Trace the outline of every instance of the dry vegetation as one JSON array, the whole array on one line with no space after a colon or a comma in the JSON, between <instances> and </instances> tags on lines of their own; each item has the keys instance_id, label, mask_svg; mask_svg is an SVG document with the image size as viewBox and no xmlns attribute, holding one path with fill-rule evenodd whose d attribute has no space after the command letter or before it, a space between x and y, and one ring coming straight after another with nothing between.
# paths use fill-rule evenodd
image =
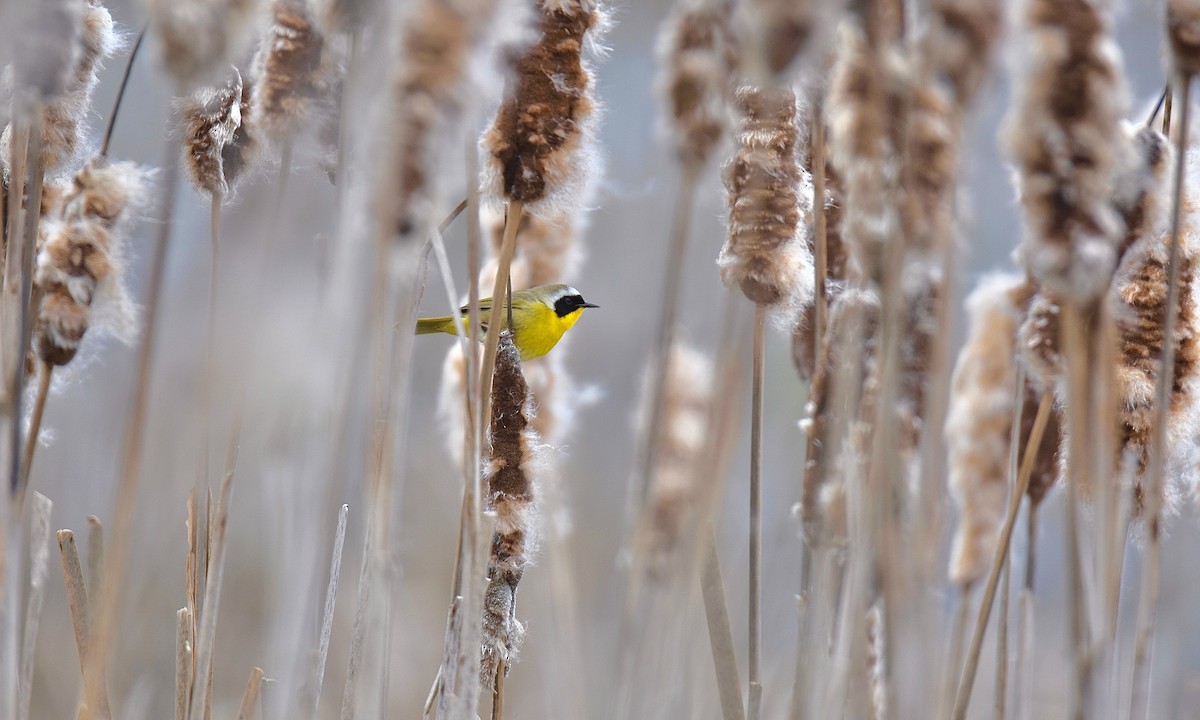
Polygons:
<instances>
[{"instance_id":1,"label":"dry vegetation","mask_svg":"<svg viewBox=\"0 0 1200 720\"><path fill-rule=\"evenodd\" d=\"M0 4L3 259L0 300L0 718L439 718L1077 718L1123 720L1188 715L1200 669L1178 661L1196 654L1194 561L1171 559L1170 533L1194 530L1200 459L1200 177L1190 86L1200 67L1200 0L1160 2L1161 98L1136 116L1113 13L1107 0L866 0L675 0L627 12L657 19L658 78L623 76L659 100L659 182L633 243L588 232L594 209L621 205L603 167L602 116L625 112L598 81L615 9L605 0L149 0L144 8L89 0L13 0ZM976 106L999 86L1006 56L1011 77L1000 144L1014 184L1021 235L1009 260L962 279L970 256L995 234L976 226L970 148L988 144ZM524 362L510 332L481 332L479 299L552 283L575 283L600 304L549 356ZM436 342L414 340L414 319L464 305L468 320L434 377ZM588 407L598 394L585 373L604 362L618 368L607 391L629 425L607 428ZM52 571L52 530L88 515L86 533L57 530L63 582Z\"/></svg>"}]
</instances>

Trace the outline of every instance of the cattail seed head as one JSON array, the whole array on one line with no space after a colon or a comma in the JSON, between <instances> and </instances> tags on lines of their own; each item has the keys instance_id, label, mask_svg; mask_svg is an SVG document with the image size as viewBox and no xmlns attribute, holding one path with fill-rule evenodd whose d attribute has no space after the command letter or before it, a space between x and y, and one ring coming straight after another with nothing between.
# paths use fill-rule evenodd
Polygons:
<instances>
[{"instance_id":1,"label":"cattail seed head","mask_svg":"<svg viewBox=\"0 0 1200 720\"><path fill-rule=\"evenodd\" d=\"M175 81L182 93L190 92L199 85L212 82L223 74L230 63L240 61L248 41L253 36L257 21L257 0L147 0L154 32L161 44L164 65Z\"/></svg>"},{"instance_id":2,"label":"cattail seed head","mask_svg":"<svg viewBox=\"0 0 1200 720\"><path fill-rule=\"evenodd\" d=\"M728 237L717 262L725 285L738 288L753 302L795 312L812 298L813 290L813 266L809 243L805 235L811 209L812 189L808 174L800 167L797 157L798 126L795 96L790 90L779 88L745 87L737 91L737 103L741 118L737 135L738 146L733 161L726 167L725 178L729 206Z\"/></svg>"},{"instance_id":3,"label":"cattail seed head","mask_svg":"<svg viewBox=\"0 0 1200 720\"><path fill-rule=\"evenodd\" d=\"M257 144L249 125L249 105L252 92L235 67L231 69L231 74L224 85L213 88L203 88L195 92L182 109L184 164L190 178L197 188L212 195L226 196L253 158Z\"/></svg>"},{"instance_id":4,"label":"cattail seed head","mask_svg":"<svg viewBox=\"0 0 1200 720\"><path fill-rule=\"evenodd\" d=\"M725 134L729 121L730 78L736 66L736 54L731 27L731 6L724 0L678 0L664 24L658 45L660 68L659 89L665 107L662 136L669 139L678 158L686 166L701 166L706 162Z\"/></svg>"},{"instance_id":5,"label":"cattail seed head","mask_svg":"<svg viewBox=\"0 0 1200 720\"><path fill-rule=\"evenodd\" d=\"M693 525L691 514L702 491L697 482L702 476L698 465L707 442L709 408L712 399L713 371L710 358L683 342L677 341L670 347L663 390L662 428L649 487L648 503L650 519L647 553L651 575L662 578L671 570L671 563L687 529ZM649 396L650 382L647 373L642 386L641 405L638 417L638 432L643 435L649 431L650 406L654 399Z\"/></svg>"},{"instance_id":6,"label":"cattail seed head","mask_svg":"<svg viewBox=\"0 0 1200 720\"><path fill-rule=\"evenodd\" d=\"M745 65L751 76L757 80L771 79L785 72L810 43L819 19L821 3L810 0L749 0L742 4L739 20L747 27L745 49L747 56Z\"/></svg>"},{"instance_id":7,"label":"cattail seed head","mask_svg":"<svg viewBox=\"0 0 1200 720\"><path fill-rule=\"evenodd\" d=\"M3 12L3 30L0 35L5 46L4 61L11 66L11 96L21 104L33 101L50 102L67 90L75 75L81 50L79 41L85 4L84 0L46 0L32 3L8 3Z\"/></svg>"},{"instance_id":8,"label":"cattail seed head","mask_svg":"<svg viewBox=\"0 0 1200 720\"><path fill-rule=\"evenodd\" d=\"M1176 72L1186 76L1193 76L1200 72L1200 3L1195 0L1167 0L1167 27L1170 46L1172 63Z\"/></svg>"},{"instance_id":9,"label":"cattail seed head","mask_svg":"<svg viewBox=\"0 0 1200 720\"><path fill-rule=\"evenodd\" d=\"M929 10L929 29L925 37L924 49L932 74L947 83L958 106L965 108L974 98L988 71L991 52L1002 31L1004 21L1001 0L932 0Z\"/></svg>"},{"instance_id":10,"label":"cattail seed head","mask_svg":"<svg viewBox=\"0 0 1200 720\"><path fill-rule=\"evenodd\" d=\"M96 319L94 315L98 311L105 327L120 337L128 337L132 327L132 307L123 285L124 252L123 243L125 232L122 221L143 201L145 174L131 163L111 163L100 157L89 162L75 175L72 187L63 195L59 216L45 219L44 230L40 233L33 286L43 295L35 324L34 346L39 358L56 366L66 364L73 358L85 333Z\"/></svg>"},{"instance_id":11,"label":"cattail seed head","mask_svg":"<svg viewBox=\"0 0 1200 720\"><path fill-rule=\"evenodd\" d=\"M487 485L488 507L496 513L497 519L488 566L488 583L484 599L482 652L480 674L483 689L492 689L500 662L510 666L524 634L524 628L515 616L515 599L517 587L536 550L538 535L537 483L536 476L543 461L544 448L531 423L533 404L521 367L520 356L509 331L501 332L493 382L488 451L483 478Z\"/></svg>"},{"instance_id":12,"label":"cattail seed head","mask_svg":"<svg viewBox=\"0 0 1200 720\"><path fill-rule=\"evenodd\" d=\"M1115 263L1115 247L1119 239L1120 220L1110 203L1127 144L1120 125L1126 102L1118 51L1113 40L1110 20L1102 8L1089 0L1032 0L1024 11L1031 56L1020 97L1008 123L1007 142L1018 168L1020 192L1028 233L1021 250L1022 261L1048 292L1085 303L1095 300L1106 288Z\"/></svg>"},{"instance_id":13,"label":"cattail seed head","mask_svg":"<svg viewBox=\"0 0 1200 720\"><path fill-rule=\"evenodd\" d=\"M327 92L327 79L322 72L324 41L303 0L275 0L272 6L272 22L253 61L255 82L253 105L256 123L267 138L276 143L286 142L306 119L314 102Z\"/></svg>"},{"instance_id":14,"label":"cattail seed head","mask_svg":"<svg viewBox=\"0 0 1200 720\"><path fill-rule=\"evenodd\" d=\"M537 0L539 38L531 48L515 60L513 88L500 107L492 124L481 140L485 153L482 186L496 197L521 202L535 215L550 207L564 212L577 207L591 179L596 175L594 139L597 110L592 94L593 76L583 57L584 47L606 23L606 14L598 0Z\"/></svg>"}]
</instances>

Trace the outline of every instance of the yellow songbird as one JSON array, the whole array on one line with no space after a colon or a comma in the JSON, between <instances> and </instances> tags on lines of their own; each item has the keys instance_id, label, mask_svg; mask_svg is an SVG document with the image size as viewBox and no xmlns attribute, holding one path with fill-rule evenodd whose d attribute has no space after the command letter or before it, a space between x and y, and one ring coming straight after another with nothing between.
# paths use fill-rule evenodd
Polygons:
<instances>
[{"instance_id":1,"label":"yellow songbird","mask_svg":"<svg viewBox=\"0 0 1200 720\"><path fill-rule=\"evenodd\" d=\"M585 301L578 291L566 285L556 284L531 288L512 293L512 311L513 341L520 352L522 361L540 357L549 352L578 320L584 308L594 308L599 306ZM423 318L417 321L416 334L457 333L455 317L447 317ZM480 317L482 329L486 332L492 316L493 300L489 298L480 300ZM507 326L507 305L501 302L497 310ZM467 321L468 307L463 306L459 321L465 328Z\"/></svg>"}]
</instances>

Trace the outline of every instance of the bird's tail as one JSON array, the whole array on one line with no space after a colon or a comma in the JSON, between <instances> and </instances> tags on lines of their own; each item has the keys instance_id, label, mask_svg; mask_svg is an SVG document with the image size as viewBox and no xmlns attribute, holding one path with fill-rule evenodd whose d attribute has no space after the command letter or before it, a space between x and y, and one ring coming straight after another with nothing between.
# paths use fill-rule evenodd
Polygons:
<instances>
[{"instance_id":1,"label":"bird's tail","mask_svg":"<svg viewBox=\"0 0 1200 720\"><path fill-rule=\"evenodd\" d=\"M417 319L416 334L430 334L444 332L455 333L455 329L451 317L426 318Z\"/></svg>"}]
</instances>

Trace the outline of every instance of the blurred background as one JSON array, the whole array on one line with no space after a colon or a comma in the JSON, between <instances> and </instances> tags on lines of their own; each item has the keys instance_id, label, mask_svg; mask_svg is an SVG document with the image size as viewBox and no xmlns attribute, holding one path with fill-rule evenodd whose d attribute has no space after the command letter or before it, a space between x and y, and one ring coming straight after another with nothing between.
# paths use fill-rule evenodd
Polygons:
<instances>
[{"instance_id":1,"label":"blurred background","mask_svg":"<svg viewBox=\"0 0 1200 720\"><path fill-rule=\"evenodd\" d=\"M186 500L200 465L205 434L202 407L214 405L209 481L217 483L231 416L241 406L243 419L216 651L214 717L234 717L249 668L261 665L270 681L264 691L265 718L279 717L313 651L338 507L349 504L349 525L321 717L338 716L365 529L365 449L370 433L365 370L348 365L359 297L338 295L347 278L332 278L325 248L338 241L336 194L313 154L298 152L278 224L271 228L275 169L245 187L225 210L214 392L203 394L209 252L207 200L180 182L173 225L132 554L110 679L113 702L129 718L170 718L174 701L175 611L183 606ZM650 345L679 171L657 135L655 40L669 1L614 2L615 25L605 39L611 52L596 64L598 95L604 103L601 138L606 168L584 238L586 258L572 284L602 309L587 312L559 352L586 397L571 435L554 450L567 544L543 548L542 560L523 576L517 609L529 632L507 685L509 718L609 718L619 671L619 632L636 442L633 420ZM417 717L440 661L457 535L462 478L437 419L437 397L449 336L417 337L396 480L393 617L386 717ZM46 413L47 443L38 453L31 487L54 500L53 526L84 532L88 514L110 521L136 350L89 334L79 360L58 377ZM799 499L804 438L797 427L807 394L792 363L790 337L769 333L764 456L764 717L783 717L788 709L797 652L797 603L801 542L791 509ZM1007 268L1020 234L1018 211L998 135L1008 101L1010 56L1001 56L968 135L961 296L992 268ZM1200 589L1195 507L1189 503L1167 532L1160 623L1154 659L1154 718L1191 717L1200 698L1200 618L1192 609ZM683 336L712 353L725 293L715 268L726 212L718 171L709 167L694 212L682 304ZM1066 705L1067 629L1054 624L1063 603L1060 496L1044 505L1040 561L1036 717L1060 717ZM161 168L167 146L178 152L179 134L165 135L172 99L152 39L138 59L111 147L111 156ZM76 651L57 563L53 558L34 681L33 718L73 718L80 691ZM737 648L744 651L748 438L741 437L732 463L717 533ZM1132 0L1118 12L1118 31L1137 119L1164 86L1161 11L1156 3ZM688 634L678 649L677 682L691 694L686 717L719 717L703 615L695 595L678 599ZM136 298L142 299L156 212L152 207L133 238L129 278ZM124 62L123 53L109 62L96 95L94 125L98 134L113 102ZM335 464L329 420L353 386L346 453ZM460 220L445 236L459 291L466 287L465 226ZM430 274L420 314L447 314L446 293L436 272ZM109 9L131 35L146 21L139 3L115 0ZM465 194L461 157L447 158L446 211ZM950 586L929 586L926 599L949 624L954 602ZM554 584L565 573L572 587L570 613L555 604ZM976 692L988 699L993 675L990 639ZM1125 595L1136 589L1136 554L1130 552ZM954 338L962 336L962 303L955 303ZM989 717L989 702L976 702L972 717ZM955 513L948 494L943 501L948 530Z\"/></svg>"}]
</instances>

